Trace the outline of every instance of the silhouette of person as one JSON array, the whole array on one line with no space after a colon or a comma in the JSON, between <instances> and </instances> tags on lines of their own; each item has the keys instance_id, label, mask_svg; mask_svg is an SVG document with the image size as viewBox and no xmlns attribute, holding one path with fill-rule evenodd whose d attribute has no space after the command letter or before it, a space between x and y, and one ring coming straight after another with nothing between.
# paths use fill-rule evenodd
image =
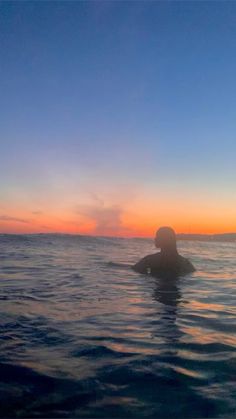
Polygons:
<instances>
[{"instance_id":1,"label":"silhouette of person","mask_svg":"<svg viewBox=\"0 0 236 419\"><path fill-rule=\"evenodd\" d=\"M193 272L195 269L191 262L187 259L180 255L177 250L176 240L176 236L174 230L170 227L162 227L157 230L155 238L155 246L161 249L161 251L154 254L148 255L143 258L133 266L134 270L140 273L146 274L146 273L150 274L154 276L169 277L170 279L178 276Z\"/></svg>"}]
</instances>

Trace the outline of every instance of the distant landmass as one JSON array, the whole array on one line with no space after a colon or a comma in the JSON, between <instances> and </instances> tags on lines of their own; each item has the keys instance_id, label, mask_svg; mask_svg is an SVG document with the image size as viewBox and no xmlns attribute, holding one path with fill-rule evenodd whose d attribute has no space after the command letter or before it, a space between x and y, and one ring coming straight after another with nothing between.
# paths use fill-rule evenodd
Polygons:
<instances>
[{"instance_id":1,"label":"distant landmass","mask_svg":"<svg viewBox=\"0 0 236 419\"><path fill-rule=\"evenodd\" d=\"M217 241L228 242L232 242L236 241L236 233L225 233L223 234L177 234L177 239L179 240L183 240L210 241Z\"/></svg>"}]
</instances>

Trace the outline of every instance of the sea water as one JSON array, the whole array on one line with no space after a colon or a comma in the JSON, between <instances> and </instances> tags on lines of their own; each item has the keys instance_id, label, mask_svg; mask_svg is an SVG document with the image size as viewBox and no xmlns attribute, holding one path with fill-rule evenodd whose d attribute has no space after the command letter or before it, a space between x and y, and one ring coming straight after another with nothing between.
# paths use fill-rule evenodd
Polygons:
<instances>
[{"instance_id":1,"label":"sea water","mask_svg":"<svg viewBox=\"0 0 236 419\"><path fill-rule=\"evenodd\" d=\"M1 417L144 417L172 418L233 417L236 413L236 326L235 322L236 278L236 243L194 242L178 242L180 254L189 258L198 270L194 273L170 282L135 272L129 267L143 256L155 251L152 240L146 239L130 239L59 235L0 235L0 411Z\"/></svg>"}]
</instances>

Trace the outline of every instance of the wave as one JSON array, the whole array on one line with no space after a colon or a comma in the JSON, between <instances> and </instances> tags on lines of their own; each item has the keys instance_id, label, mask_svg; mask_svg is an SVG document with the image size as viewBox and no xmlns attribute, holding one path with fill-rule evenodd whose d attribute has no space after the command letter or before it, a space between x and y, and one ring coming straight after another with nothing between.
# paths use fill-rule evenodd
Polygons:
<instances>
[{"instance_id":1,"label":"wave","mask_svg":"<svg viewBox=\"0 0 236 419\"><path fill-rule=\"evenodd\" d=\"M154 250L150 239L123 239L60 235L32 235L26 236L0 236L1 269L0 276L0 395L0 417L118 417L151 417L176 418L219 417L232 415L236 411L235 390L236 365L235 360L235 332L234 317L236 313L234 301L235 281L235 257L232 245L214 243L180 242L181 253L197 263L198 272L169 284L146 275L136 274L131 268L131 263Z\"/></svg>"}]
</instances>

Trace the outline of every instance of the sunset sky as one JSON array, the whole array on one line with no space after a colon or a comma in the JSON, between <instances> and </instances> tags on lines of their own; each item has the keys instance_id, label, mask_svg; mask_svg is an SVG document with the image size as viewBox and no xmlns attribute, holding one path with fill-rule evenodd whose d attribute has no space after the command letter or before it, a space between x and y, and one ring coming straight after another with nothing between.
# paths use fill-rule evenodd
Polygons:
<instances>
[{"instance_id":1,"label":"sunset sky","mask_svg":"<svg viewBox=\"0 0 236 419\"><path fill-rule=\"evenodd\" d=\"M29 1L16 2L0 1L0 90L1 94L0 131L1 150L0 157L0 233L21 233L56 232L121 236L151 236L160 225L170 225L179 233L216 233L236 231L236 2L129 1L51 2Z\"/></svg>"}]
</instances>

